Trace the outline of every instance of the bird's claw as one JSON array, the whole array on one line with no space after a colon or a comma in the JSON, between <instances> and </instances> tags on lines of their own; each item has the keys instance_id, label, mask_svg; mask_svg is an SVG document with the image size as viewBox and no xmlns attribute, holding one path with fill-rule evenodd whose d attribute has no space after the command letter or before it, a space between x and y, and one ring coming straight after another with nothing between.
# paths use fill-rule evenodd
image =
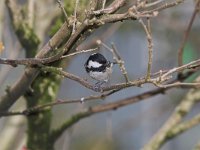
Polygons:
<instances>
[{"instance_id":1,"label":"bird's claw","mask_svg":"<svg viewBox=\"0 0 200 150\"><path fill-rule=\"evenodd\" d=\"M97 82L94 86L94 88L93 86L94 91L99 92L103 92L102 85L104 82Z\"/></svg>"}]
</instances>

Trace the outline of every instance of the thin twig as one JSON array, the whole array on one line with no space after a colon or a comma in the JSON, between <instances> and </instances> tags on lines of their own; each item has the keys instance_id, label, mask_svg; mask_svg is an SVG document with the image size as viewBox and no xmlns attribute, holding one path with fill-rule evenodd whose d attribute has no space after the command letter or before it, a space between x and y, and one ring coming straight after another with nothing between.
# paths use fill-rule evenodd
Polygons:
<instances>
[{"instance_id":1,"label":"thin twig","mask_svg":"<svg viewBox=\"0 0 200 150\"><path fill-rule=\"evenodd\" d=\"M116 12L117 10L123 6L124 6L124 5L126 1L127 0L117 0L113 1L107 8L102 7L104 8L102 9L91 12L96 15L109 14Z\"/></svg>"},{"instance_id":2,"label":"thin twig","mask_svg":"<svg viewBox=\"0 0 200 150\"><path fill-rule=\"evenodd\" d=\"M75 5L74 11L74 15L73 18L74 16L73 23L72 34L74 34L76 29L77 16L77 12L79 1L80 0L76 0Z\"/></svg>"},{"instance_id":3,"label":"thin twig","mask_svg":"<svg viewBox=\"0 0 200 150\"><path fill-rule=\"evenodd\" d=\"M139 21L143 27L146 34L147 39L148 43L148 63L147 70L146 78L147 82L150 78L152 65L152 63L153 53L152 55L153 51L153 45L151 33L150 26L150 21L148 17L147 21L147 25L148 23L147 27L142 19L139 19Z\"/></svg>"},{"instance_id":4,"label":"thin twig","mask_svg":"<svg viewBox=\"0 0 200 150\"><path fill-rule=\"evenodd\" d=\"M84 53L91 52L98 50L98 48L92 48L94 49L90 49L78 51L67 55L64 55L60 58L62 59L73 56L75 56L75 55Z\"/></svg>"},{"instance_id":5,"label":"thin twig","mask_svg":"<svg viewBox=\"0 0 200 150\"><path fill-rule=\"evenodd\" d=\"M161 88L177 87L182 87L183 88L185 87L190 88L188 87L194 88L198 88L200 85L200 83L197 82L196 84L196 82L192 83L186 83L178 82L174 82L176 83L166 84L165 85L157 84L155 85Z\"/></svg>"},{"instance_id":6,"label":"thin twig","mask_svg":"<svg viewBox=\"0 0 200 150\"><path fill-rule=\"evenodd\" d=\"M148 63L147 67L146 80L149 81L150 81L151 75L152 62L153 56L153 44L152 40L151 29L150 19L151 18L147 17L147 24L146 26L142 18L139 17L138 20L140 24L141 22L142 27L143 27L146 34L147 39L148 43ZM131 13L135 12L137 14L141 13L139 11L138 13L138 8L133 6L133 7L130 8Z\"/></svg>"},{"instance_id":7,"label":"thin twig","mask_svg":"<svg viewBox=\"0 0 200 150\"><path fill-rule=\"evenodd\" d=\"M165 0L156 0L158 1L153 1L155 2L145 4L143 8L151 7L163 2Z\"/></svg>"},{"instance_id":8,"label":"thin twig","mask_svg":"<svg viewBox=\"0 0 200 150\"><path fill-rule=\"evenodd\" d=\"M68 24L68 16L62 3L61 4L61 0L57 0L57 4L58 3L60 8L64 15L65 19L65 20Z\"/></svg>"},{"instance_id":9,"label":"thin twig","mask_svg":"<svg viewBox=\"0 0 200 150\"><path fill-rule=\"evenodd\" d=\"M103 10L105 8L106 0L103 0L102 7Z\"/></svg>"},{"instance_id":10,"label":"thin twig","mask_svg":"<svg viewBox=\"0 0 200 150\"><path fill-rule=\"evenodd\" d=\"M30 58L18 59L14 59L0 58L0 64L4 64L14 66L12 67L17 67L17 65L24 65L28 66L35 65L40 65L38 66L45 64L47 64L52 61L51 58L55 58L54 55L53 57L45 58ZM90 52L97 50L99 48L95 48L93 49L81 50L77 52L71 53L67 55L62 56L58 59L63 59L69 57L74 56L78 54Z\"/></svg>"},{"instance_id":11,"label":"thin twig","mask_svg":"<svg viewBox=\"0 0 200 150\"><path fill-rule=\"evenodd\" d=\"M184 2L184 0L176 0L176 1L168 3L164 3L164 4L160 6L155 8L155 9L150 10L141 12L141 14L144 14L142 15L147 14L152 14L160 12L160 11L168 8L173 7Z\"/></svg>"},{"instance_id":12,"label":"thin twig","mask_svg":"<svg viewBox=\"0 0 200 150\"><path fill-rule=\"evenodd\" d=\"M113 52L115 56L116 59L115 59L120 68L121 71L124 76L126 83L130 82L130 80L129 80L127 72L125 67L124 62L121 57L115 45L113 44L115 43L110 44L112 45Z\"/></svg>"},{"instance_id":13,"label":"thin twig","mask_svg":"<svg viewBox=\"0 0 200 150\"><path fill-rule=\"evenodd\" d=\"M189 23L185 32L184 33L183 39L180 47L178 51L178 65L181 66L183 65L183 51L186 43L189 36L190 31L192 27L192 25L198 12L199 12L200 2L200 0L198 0L196 4L195 8Z\"/></svg>"},{"instance_id":14,"label":"thin twig","mask_svg":"<svg viewBox=\"0 0 200 150\"><path fill-rule=\"evenodd\" d=\"M200 66L200 59L193 61L187 64L183 65L179 67L174 67L176 68L171 69L160 77L163 79L172 74L176 72L178 72L182 71L186 69L192 69Z\"/></svg>"},{"instance_id":15,"label":"thin twig","mask_svg":"<svg viewBox=\"0 0 200 150\"><path fill-rule=\"evenodd\" d=\"M90 101L99 100L99 99L103 100L104 98L113 94L119 90L111 90L113 91L106 92L99 95L92 95L87 97L83 97L78 99L62 100L60 99L55 102L48 103L40 105L38 105L34 107L28 108L21 111L12 111L4 113L0 113L1 115L6 116L10 116L23 115L28 116L37 114L45 111L54 106L63 104L67 104L82 103Z\"/></svg>"},{"instance_id":16,"label":"thin twig","mask_svg":"<svg viewBox=\"0 0 200 150\"><path fill-rule=\"evenodd\" d=\"M113 56L113 60L118 64L121 71L125 79L126 83L130 82L130 81L128 77L128 75L126 69L124 65L124 62L121 57L114 44L112 42L111 46L112 44L112 48L111 48L100 40L98 40L96 41L98 45L101 45L111 52Z\"/></svg>"}]
</instances>

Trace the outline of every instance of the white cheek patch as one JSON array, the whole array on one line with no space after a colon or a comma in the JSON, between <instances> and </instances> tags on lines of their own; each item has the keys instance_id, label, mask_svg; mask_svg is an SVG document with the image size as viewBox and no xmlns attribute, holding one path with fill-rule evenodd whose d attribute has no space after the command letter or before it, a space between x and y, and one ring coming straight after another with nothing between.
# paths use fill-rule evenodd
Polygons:
<instances>
[{"instance_id":1,"label":"white cheek patch","mask_svg":"<svg viewBox=\"0 0 200 150\"><path fill-rule=\"evenodd\" d=\"M90 60L88 64L88 68L94 67L92 68L97 68L103 65L97 62L92 61Z\"/></svg>"}]
</instances>

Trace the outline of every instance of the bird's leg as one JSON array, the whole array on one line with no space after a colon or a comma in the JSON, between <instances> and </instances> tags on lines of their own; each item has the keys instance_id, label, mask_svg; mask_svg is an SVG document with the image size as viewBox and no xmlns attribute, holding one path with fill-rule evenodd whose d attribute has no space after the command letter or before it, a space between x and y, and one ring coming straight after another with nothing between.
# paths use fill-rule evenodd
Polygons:
<instances>
[{"instance_id":1,"label":"bird's leg","mask_svg":"<svg viewBox=\"0 0 200 150\"><path fill-rule=\"evenodd\" d=\"M106 84L106 81L97 81L99 82L95 83L94 87L93 87L96 92L103 92L102 86L105 82Z\"/></svg>"}]
</instances>

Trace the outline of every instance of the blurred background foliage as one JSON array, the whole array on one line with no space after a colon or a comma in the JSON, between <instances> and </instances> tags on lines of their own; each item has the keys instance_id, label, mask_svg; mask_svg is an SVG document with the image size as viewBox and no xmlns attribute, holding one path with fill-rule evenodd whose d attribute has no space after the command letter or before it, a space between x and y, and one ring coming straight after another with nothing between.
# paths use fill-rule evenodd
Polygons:
<instances>
[{"instance_id":1,"label":"blurred background foliage","mask_svg":"<svg viewBox=\"0 0 200 150\"><path fill-rule=\"evenodd\" d=\"M57 150L76 149L99 150L120 150L122 149L127 150L140 149L154 134L162 125L169 116L186 92L186 90L178 89L172 89L164 94L148 99L147 101L136 103L130 106L110 112L102 113L82 120L64 133L60 139L56 142L55 147ZM193 1L186 1L182 4L161 12L158 17L152 19L152 29L154 46L153 59L153 72L163 69L168 69L177 65L177 51L179 47L186 27L192 14L194 7ZM114 42L122 57L125 61L126 68L131 79L136 79L145 75L147 64L147 43L145 34L140 24L136 21L124 21L123 23L109 24L102 27L95 31L80 47L84 48L94 38L102 37L102 40L109 45ZM58 30L64 19L56 1L53 0L35 1L34 31L41 41L39 47L42 47L53 34ZM132 87L121 91L107 98L103 101L97 101L80 104L66 104L53 107L50 128L54 129L60 126L68 118L73 114L87 107L114 101L130 96L135 95L154 88L152 85L145 85L141 88L137 87ZM26 145L27 137L27 123L25 117L20 116L5 118L0 120L0 137L1 135L0 145L3 150L20 150ZM9 16L3 0L0 3L0 41L3 41L5 48L0 57L13 58L21 58L25 57L25 52L19 42L13 30ZM163 146L162 150L185 150L192 149L200 138L200 126L198 126L172 140ZM184 50L184 64L200 57L199 48L200 19L198 15L190 33L190 37ZM59 89L57 99L67 99L83 97L95 93L81 86L75 82L67 79L62 79L61 85ZM6 87L12 85L20 76L23 73L24 67L20 66L16 68L0 65L0 94L2 94ZM89 53L76 56L69 60L65 70L94 82L86 74L83 66L85 61L90 54ZM111 83L116 83L125 81L118 67L114 67ZM11 108L14 110L20 110L25 108L25 99L23 97ZM65 0L65 8L68 13L72 12L75 4L75 0ZM101 47L100 52L112 60L112 54ZM188 116L199 112L199 103ZM21 0L22 5L26 2ZM80 4L85 2L80 0ZM106 33L106 36L101 36Z\"/></svg>"}]
</instances>

